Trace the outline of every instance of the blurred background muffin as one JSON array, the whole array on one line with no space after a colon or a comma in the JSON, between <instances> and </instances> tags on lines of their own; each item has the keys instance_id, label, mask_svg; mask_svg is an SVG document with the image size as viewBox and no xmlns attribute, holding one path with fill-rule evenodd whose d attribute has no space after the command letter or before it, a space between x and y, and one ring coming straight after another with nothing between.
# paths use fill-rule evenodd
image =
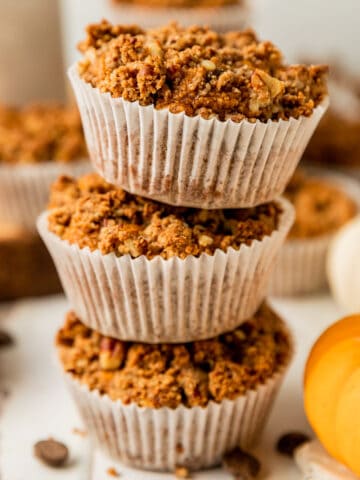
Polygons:
<instances>
[{"instance_id":1,"label":"blurred background muffin","mask_svg":"<svg viewBox=\"0 0 360 480\"><path fill-rule=\"evenodd\" d=\"M313 137L304 155L304 161L312 165L317 164L321 166L338 169L360 177L360 78L349 74L338 66L334 66L331 71L331 79L329 83L329 87L331 99L331 107L325 115Z\"/></svg>"},{"instance_id":2,"label":"blurred background muffin","mask_svg":"<svg viewBox=\"0 0 360 480\"><path fill-rule=\"evenodd\" d=\"M60 173L81 174L90 169L79 113L75 107L68 107L55 103L43 102L19 107L0 106L0 262L1 269L0 280L0 299L8 299L26 296L54 293L60 291L60 283L51 259L35 229L36 218L46 205L50 186Z\"/></svg>"},{"instance_id":3,"label":"blurred background muffin","mask_svg":"<svg viewBox=\"0 0 360 480\"><path fill-rule=\"evenodd\" d=\"M66 66L72 65L79 57L76 47L77 43L82 39L84 30L87 25L105 19L116 24L136 24L142 27L153 28L175 21L181 25L187 26L197 24L207 25L218 31L233 30L240 30L247 24L249 12L248 0L114 0L88 0L85 8L82 0L62 0L60 4L61 10L64 56Z\"/></svg>"},{"instance_id":4,"label":"blurred background muffin","mask_svg":"<svg viewBox=\"0 0 360 480\"><path fill-rule=\"evenodd\" d=\"M270 284L270 294L278 296L290 296L303 294L316 293L324 289L327 285L326 276L326 259L330 244L338 230L357 215L360 205L360 185L347 176L333 173L318 171L307 173L303 170L298 169L286 189L285 196L295 207L296 218L285 243L279 254L276 266L273 272Z\"/></svg>"}]
</instances>

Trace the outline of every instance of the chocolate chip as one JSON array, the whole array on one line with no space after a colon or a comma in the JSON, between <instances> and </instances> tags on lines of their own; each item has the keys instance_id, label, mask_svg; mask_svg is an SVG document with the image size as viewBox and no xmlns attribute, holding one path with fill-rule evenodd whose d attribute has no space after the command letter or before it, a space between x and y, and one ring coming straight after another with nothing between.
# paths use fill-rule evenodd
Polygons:
<instances>
[{"instance_id":1,"label":"chocolate chip","mask_svg":"<svg viewBox=\"0 0 360 480\"><path fill-rule=\"evenodd\" d=\"M236 480L251 480L255 479L258 475L260 471L261 467L260 461L249 453L243 451L239 448L235 448L234 450L226 454L223 459L223 466L225 470L234 476Z\"/></svg>"},{"instance_id":2,"label":"chocolate chip","mask_svg":"<svg viewBox=\"0 0 360 480\"><path fill-rule=\"evenodd\" d=\"M0 330L0 347L8 347L14 345L15 342L14 341L13 337L5 331L4 330Z\"/></svg>"},{"instance_id":3,"label":"chocolate chip","mask_svg":"<svg viewBox=\"0 0 360 480\"><path fill-rule=\"evenodd\" d=\"M280 437L277 443L277 449L280 454L288 456L293 457L295 450L303 444L311 440L306 434L299 432L290 432Z\"/></svg>"},{"instance_id":4,"label":"chocolate chip","mask_svg":"<svg viewBox=\"0 0 360 480\"><path fill-rule=\"evenodd\" d=\"M34 452L35 456L46 464L53 467L59 467L63 465L66 461L68 457L68 448L64 444L52 439L47 440L39 441L34 446Z\"/></svg>"}]
</instances>

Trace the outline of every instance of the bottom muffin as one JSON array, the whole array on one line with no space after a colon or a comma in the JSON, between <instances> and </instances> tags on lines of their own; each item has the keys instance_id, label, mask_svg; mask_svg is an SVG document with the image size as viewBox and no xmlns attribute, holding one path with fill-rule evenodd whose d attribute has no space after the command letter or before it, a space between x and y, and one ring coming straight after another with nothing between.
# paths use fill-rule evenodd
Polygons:
<instances>
[{"instance_id":1,"label":"bottom muffin","mask_svg":"<svg viewBox=\"0 0 360 480\"><path fill-rule=\"evenodd\" d=\"M64 326L57 335L56 343L61 363L69 385L90 435L110 456L130 465L146 469L173 471L179 465L195 470L219 464L224 454L237 446L248 449L258 441L274 399L292 355L292 339L284 323L267 305L263 305L256 314L234 331L212 339L183 344L164 344L154 345L121 341L106 337L82 324L74 313L69 313Z\"/></svg>"},{"instance_id":2,"label":"bottom muffin","mask_svg":"<svg viewBox=\"0 0 360 480\"><path fill-rule=\"evenodd\" d=\"M46 295L61 292L61 285L53 262L42 241L38 235L26 231L19 227L0 223L0 301L5 300L10 300L27 296L33 296Z\"/></svg>"},{"instance_id":3,"label":"bottom muffin","mask_svg":"<svg viewBox=\"0 0 360 480\"><path fill-rule=\"evenodd\" d=\"M280 252L269 283L270 289L269 294L279 296L287 296L314 293L323 289L327 286L326 271L326 261L328 250L336 232L357 214L360 204L360 186L345 175L316 170L307 172L298 170L287 187L284 195L295 207L295 222L292 227L285 243Z\"/></svg>"}]
</instances>

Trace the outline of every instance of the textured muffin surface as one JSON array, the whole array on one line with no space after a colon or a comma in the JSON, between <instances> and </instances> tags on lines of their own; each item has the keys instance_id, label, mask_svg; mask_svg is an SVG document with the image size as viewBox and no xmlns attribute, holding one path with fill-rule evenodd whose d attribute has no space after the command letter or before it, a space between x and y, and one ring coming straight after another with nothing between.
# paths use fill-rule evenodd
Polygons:
<instances>
[{"instance_id":1,"label":"textured muffin surface","mask_svg":"<svg viewBox=\"0 0 360 480\"><path fill-rule=\"evenodd\" d=\"M107 337L87 327L71 312L67 315L65 325L58 333L56 341L57 348L64 370L91 389L107 395L114 400L120 400L125 404L135 403L143 407L159 408L164 407L177 408L180 404L188 407L208 405L209 400L219 402L225 399L234 399L266 382L287 363L290 353L290 342L282 320L266 305L263 305L255 315L237 329L233 331L213 339L184 344L168 344L152 345L140 343L124 342Z\"/></svg>"},{"instance_id":2,"label":"textured muffin surface","mask_svg":"<svg viewBox=\"0 0 360 480\"><path fill-rule=\"evenodd\" d=\"M87 152L79 113L75 107L68 107L52 103L30 105L20 108L0 106L0 164L29 164L52 161L67 162L87 158Z\"/></svg>"},{"instance_id":3,"label":"textured muffin surface","mask_svg":"<svg viewBox=\"0 0 360 480\"><path fill-rule=\"evenodd\" d=\"M88 26L86 39L79 46L84 55L79 65L79 73L84 80L102 91L129 101L139 101L141 105L153 105L158 109L168 108L172 113L184 112L189 116L199 115L208 119L215 116L221 120L231 119L236 122L246 119L266 121L310 116L315 108L327 94L326 80L327 66L285 65L280 51L269 41L260 42L252 30L220 34L203 27L182 28L175 24L151 30L144 30L136 26L114 25L104 22Z\"/></svg>"},{"instance_id":4,"label":"textured muffin surface","mask_svg":"<svg viewBox=\"0 0 360 480\"><path fill-rule=\"evenodd\" d=\"M296 215L295 221L289 233L289 238L303 238L314 237L334 232L356 215L357 211L357 207L354 201L339 187L331 183L331 180L321 179L306 175L303 171L299 170L295 173L284 194L295 207Z\"/></svg>"},{"instance_id":5,"label":"textured muffin surface","mask_svg":"<svg viewBox=\"0 0 360 480\"><path fill-rule=\"evenodd\" d=\"M150 259L159 256L165 259L173 257L185 258L190 255L197 256L206 253L212 255L217 248L226 251L230 246L238 250L242 244L249 245L256 240L261 240L277 229L282 208L275 202L248 209L218 210L205 210L170 206L130 194L108 183L96 174L89 174L77 180L63 175L53 185L51 191L48 222L50 231L72 244L76 244L81 248L88 247L92 250L98 249L104 254L113 252L118 256L128 254L134 258L144 255Z\"/></svg>"}]
</instances>

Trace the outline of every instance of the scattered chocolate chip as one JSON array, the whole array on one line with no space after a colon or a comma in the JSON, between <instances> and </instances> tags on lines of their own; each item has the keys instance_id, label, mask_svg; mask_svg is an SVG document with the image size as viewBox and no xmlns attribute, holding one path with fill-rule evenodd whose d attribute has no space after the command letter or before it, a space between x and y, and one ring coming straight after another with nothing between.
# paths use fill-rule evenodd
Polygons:
<instances>
[{"instance_id":1,"label":"scattered chocolate chip","mask_svg":"<svg viewBox=\"0 0 360 480\"><path fill-rule=\"evenodd\" d=\"M311 440L306 434L299 432L290 432L280 437L277 443L277 450L280 454L288 456L293 457L295 450L303 444Z\"/></svg>"},{"instance_id":2,"label":"scattered chocolate chip","mask_svg":"<svg viewBox=\"0 0 360 480\"><path fill-rule=\"evenodd\" d=\"M46 464L53 467L59 467L63 465L66 461L68 457L68 448L64 444L52 439L47 440L39 441L34 446L34 452L35 456Z\"/></svg>"},{"instance_id":3,"label":"scattered chocolate chip","mask_svg":"<svg viewBox=\"0 0 360 480\"><path fill-rule=\"evenodd\" d=\"M255 479L258 475L261 468L261 464L259 460L250 454L241 450L240 448L235 448L234 450L228 453L224 456L222 464L225 470L234 476L236 480L251 480Z\"/></svg>"},{"instance_id":4,"label":"scattered chocolate chip","mask_svg":"<svg viewBox=\"0 0 360 480\"><path fill-rule=\"evenodd\" d=\"M3 330L0 330L0 348L2 347L6 347L13 346L15 342L14 341L13 337L10 334Z\"/></svg>"}]
</instances>

